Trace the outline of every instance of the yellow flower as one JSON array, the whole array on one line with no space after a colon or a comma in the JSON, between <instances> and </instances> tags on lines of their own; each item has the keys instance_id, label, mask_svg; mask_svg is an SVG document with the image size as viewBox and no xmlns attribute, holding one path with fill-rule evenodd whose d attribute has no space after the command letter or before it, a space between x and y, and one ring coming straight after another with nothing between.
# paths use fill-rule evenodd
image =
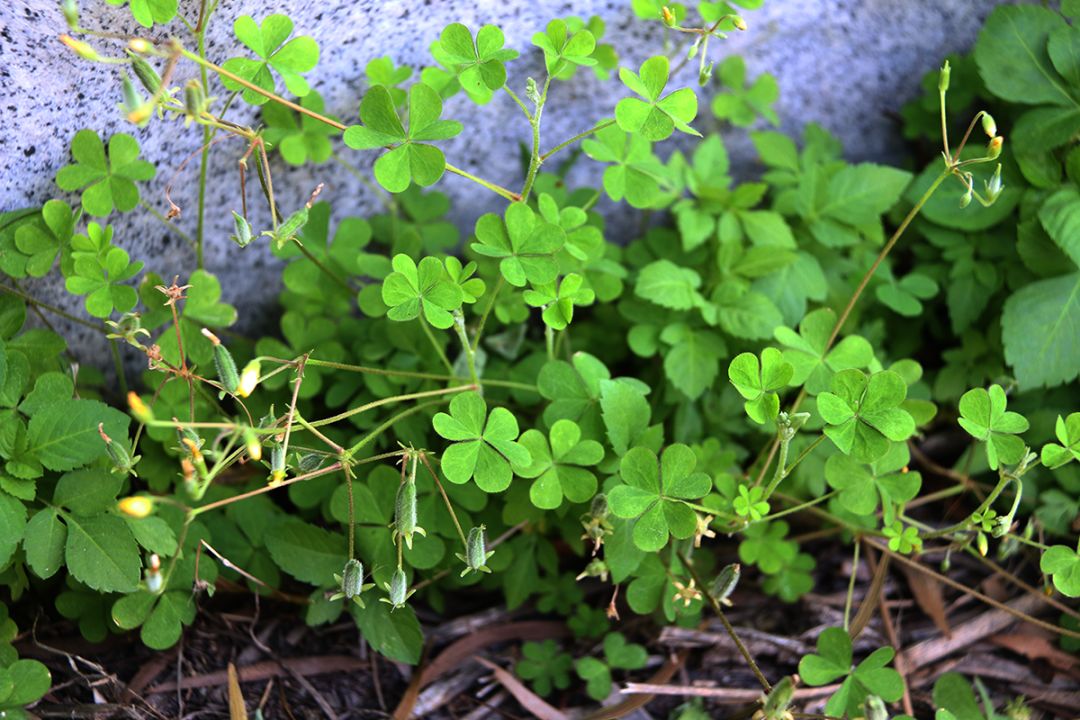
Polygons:
<instances>
[{"instance_id":1,"label":"yellow flower","mask_svg":"<svg viewBox=\"0 0 1080 720\"><path fill-rule=\"evenodd\" d=\"M117 507L120 512L130 517L137 518L144 518L148 516L153 512L154 504L152 498L145 496L132 496L123 498L119 501Z\"/></svg>"}]
</instances>

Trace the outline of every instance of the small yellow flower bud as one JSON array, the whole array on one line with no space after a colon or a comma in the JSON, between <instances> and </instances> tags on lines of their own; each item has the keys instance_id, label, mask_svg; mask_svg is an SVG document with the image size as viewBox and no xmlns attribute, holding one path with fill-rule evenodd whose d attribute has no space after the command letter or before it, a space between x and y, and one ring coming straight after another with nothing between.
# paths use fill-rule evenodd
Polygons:
<instances>
[{"instance_id":1,"label":"small yellow flower bud","mask_svg":"<svg viewBox=\"0 0 1080 720\"><path fill-rule=\"evenodd\" d=\"M258 384L261 373L261 366L258 360L253 360L246 364L241 374L239 385L237 389L237 395L242 398L246 398L254 391Z\"/></svg>"},{"instance_id":2,"label":"small yellow flower bud","mask_svg":"<svg viewBox=\"0 0 1080 720\"><path fill-rule=\"evenodd\" d=\"M737 30L742 31L746 31L748 28L748 26L744 19L740 16L736 15L731 18L734 26Z\"/></svg>"},{"instance_id":3,"label":"small yellow flower bud","mask_svg":"<svg viewBox=\"0 0 1080 720\"><path fill-rule=\"evenodd\" d=\"M147 424L152 422L154 418L152 410L148 407L139 395L133 391L129 391L127 398L131 413L140 423Z\"/></svg>"},{"instance_id":4,"label":"small yellow flower bud","mask_svg":"<svg viewBox=\"0 0 1080 720\"><path fill-rule=\"evenodd\" d=\"M81 58L92 61L101 61L101 57L91 45L65 34L60 37L61 42L74 51Z\"/></svg>"},{"instance_id":5,"label":"small yellow flower bud","mask_svg":"<svg viewBox=\"0 0 1080 720\"><path fill-rule=\"evenodd\" d=\"M994 136L989 142L987 146L987 158L993 160L1001 155L1004 139L1002 136Z\"/></svg>"},{"instance_id":6,"label":"small yellow flower bud","mask_svg":"<svg viewBox=\"0 0 1080 720\"><path fill-rule=\"evenodd\" d=\"M667 6L663 6L661 9L661 14L664 24L670 27L674 27L676 23L676 18L672 10Z\"/></svg>"},{"instance_id":7,"label":"small yellow flower bud","mask_svg":"<svg viewBox=\"0 0 1080 720\"><path fill-rule=\"evenodd\" d=\"M129 47L133 52L141 54L149 52L151 48L151 44L147 40L140 38L133 38L129 43Z\"/></svg>"},{"instance_id":8,"label":"small yellow flower bud","mask_svg":"<svg viewBox=\"0 0 1080 720\"><path fill-rule=\"evenodd\" d=\"M997 127L994 118L988 113L983 112L981 119L982 128L989 138L994 138L997 134Z\"/></svg>"},{"instance_id":9,"label":"small yellow flower bud","mask_svg":"<svg viewBox=\"0 0 1080 720\"><path fill-rule=\"evenodd\" d=\"M152 498L145 496L129 496L118 501L117 508L123 514L133 518L143 518L147 517L153 512L154 506L154 502Z\"/></svg>"},{"instance_id":10,"label":"small yellow flower bud","mask_svg":"<svg viewBox=\"0 0 1080 720\"><path fill-rule=\"evenodd\" d=\"M262 457L262 444L260 438L250 427L244 430L245 447L249 457L255 461L259 461Z\"/></svg>"},{"instance_id":11,"label":"small yellow flower bud","mask_svg":"<svg viewBox=\"0 0 1080 720\"><path fill-rule=\"evenodd\" d=\"M946 59L941 69L939 77L939 92L945 92L948 90L950 83L951 67L949 61Z\"/></svg>"}]
</instances>

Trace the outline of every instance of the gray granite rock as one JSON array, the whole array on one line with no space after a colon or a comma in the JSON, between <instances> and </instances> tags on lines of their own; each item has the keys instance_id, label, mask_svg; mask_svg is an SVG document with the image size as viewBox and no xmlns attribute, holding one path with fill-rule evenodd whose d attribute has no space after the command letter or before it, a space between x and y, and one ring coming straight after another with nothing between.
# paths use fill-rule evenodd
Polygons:
<instances>
[{"instance_id":1,"label":"gray granite rock","mask_svg":"<svg viewBox=\"0 0 1080 720\"><path fill-rule=\"evenodd\" d=\"M850 159L898 159L902 150L894 117L903 102L917 94L920 77L950 52L969 49L994 0L769 0L763 9L745 14L751 29L711 48L717 60L731 52L745 55L751 77L764 70L778 75L781 95L777 108L785 131L796 132L807 122L819 122L842 139ZM163 188L172 179L174 200L185 210L177 225L190 234L194 230L197 161L180 166L200 146L200 133L174 122L155 122L145 129L132 128L115 108L119 100L118 67L77 61L56 39L66 29L55 0L5 0L0 6L0 150L6 168L0 180L0 210L39 204L57 194L52 177L68 160L68 143L78 128L89 127L105 135L122 131L134 134L158 169L157 178L144 187L143 197L160 211L166 209ZM633 66L662 46L661 27L634 19L628 0L528 1L362 0L294 0L286 5L300 33L314 36L322 46L321 62L309 78L325 97L328 112L355 121L357 100L365 89L364 66L370 58L389 54L398 63L418 67L429 63L428 46L445 24L456 19L470 26L497 23L523 56L509 65L510 83L521 91L528 75L539 75L540 59L528 39L552 17L600 15L607 23L606 41L615 44L624 65ZM239 208L236 162L244 147L235 140L216 146L210 171L206 266L222 279L226 300L242 306L242 323L258 323L272 313L277 280L265 245L256 244L240 251L226 239L231 231L230 209ZM468 120L468 131L446 144L449 161L510 187L521 183L517 146L528 139L529 128L508 97L501 96L479 109L460 96L450 101L443 116ZM335 162L296 169L275 161L275 192L285 208L297 207L320 181L338 216L363 214L377 209L373 194ZM621 89L617 81L602 84L586 72L572 82L555 85L544 118L545 147L577 132L610 113ZM165 277L194 268L192 250L142 210L112 218L118 243ZM233 19L247 13L260 17L283 8L265 0L223 0L208 34L209 57L221 61L239 52L231 27ZM454 199L454 219L467 233L478 214L500 207L502 200L461 178L448 176L438 186ZM83 0L83 26L123 33L142 32L124 8ZM75 352L87 361L105 364L107 353L99 338L72 327ZM56 278L35 283L34 295L69 307L77 307ZM745 142L731 141L736 161L746 168L752 158ZM599 168L583 163L580 180L597 182ZM194 19L199 0L180 0L181 13ZM240 122L255 121L251 108L241 107L233 117ZM345 150L363 168L372 158ZM694 83L695 69L684 69L682 82ZM115 54L116 48L103 41L97 47ZM698 126L709 128L707 109ZM194 74L188 66L177 79Z\"/></svg>"}]
</instances>

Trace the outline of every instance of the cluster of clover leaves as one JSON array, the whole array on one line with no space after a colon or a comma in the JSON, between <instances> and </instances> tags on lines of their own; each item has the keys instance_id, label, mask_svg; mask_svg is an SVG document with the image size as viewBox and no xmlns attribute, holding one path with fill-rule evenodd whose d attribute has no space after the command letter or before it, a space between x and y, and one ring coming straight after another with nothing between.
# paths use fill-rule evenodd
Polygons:
<instances>
[{"instance_id":1,"label":"cluster of clover leaves","mask_svg":"<svg viewBox=\"0 0 1080 720\"><path fill-rule=\"evenodd\" d=\"M787 514L813 513L877 550L906 561L932 543L952 553L986 554L992 536L1004 556L1035 547L1049 585L1069 597L1080 596L1080 556L1071 544L1046 545L1016 519L1031 470L1070 468L1080 457L1080 413L1061 413L1039 455L1020 437L1033 423L1008 406L1012 386L969 389L958 401L958 424L985 449L985 470L998 476L973 513L940 529L911 514L923 480L910 466L909 442L936 417L917 362L891 358L882 339L846 330L866 285L941 183L959 181L965 203L991 206L1003 192L1000 167L977 193L972 170L998 161L1003 141L989 115L978 114L989 142L981 152L944 143L943 164L885 241L880 216L899 200L910 176L871 164L847 166L824 134L809 130L804 152L777 133L755 137L770 182L729 187L726 150L716 134L662 162L652 147L677 133L697 137L698 93L675 82L675 71L696 57L700 84L712 82L707 43L747 24L725 3L699 3L700 26L688 22L689 8L634 0L635 13L663 24L670 50L622 68L599 19L555 18L533 36L545 78L512 78L507 66L518 57L498 27L449 24L429 48L434 64L418 74L385 58L370 62L356 123L333 118L306 78L319 64L319 45L283 15L236 18L233 29L243 53L218 65L207 57L204 34L217 5L204 5L189 26L196 41L130 39L122 57L101 56L72 3L63 3L72 34L63 41L82 57L126 64L122 110L130 121L195 124L203 131L202 165L222 134L242 139L240 212L231 213L238 246L265 242L284 263L281 336L251 342L226 331L238 316L203 263L205 172L201 173L197 233L189 240L201 266L182 282L143 271L115 242L106 218L143 204L137 183L155 176L132 136L80 131L71 143L73 162L56 175L59 189L81 193L79 209L55 199L36 213L3 216L3 271L13 282L59 271L110 340L145 356L150 366L125 415L94 398L108 395L101 377L70 379L58 334L25 325L27 294L5 293L1 316L0 561L14 596L37 582L63 583L55 605L91 639L134 628L152 648L173 646L197 615L198 589L212 590L219 574L261 593L277 593L287 576L311 588L304 619L315 626L351 614L368 644L394 660L418 663L424 640L412 597L444 607L447 592L476 585L501 591L512 608L533 597L540 612L563 614L585 652L575 660L554 641L524 645L517 671L541 696L568 686L572 670L598 702L610 696L616 676L648 665L647 649L608 629L621 607L681 623L716 613L762 684L764 717L785 718L792 700L792 678L770 684L724 616L743 569L720 564L705 540L737 533L739 560L760 572L764 592L791 603L812 588L815 560L790 538ZM825 704L828 715L859 717L905 695L890 647L853 662L854 625L845 611L844 626L826 629L798 669L807 685L840 684ZM463 133L464 124L442 116L460 98L479 104L504 100L519 109L531 136L519 189L508 189L449 163L440 143ZM270 151L292 165L336 159L367 181L387 212L333 223L317 188L308 202L286 213L272 190ZM611 200L673 213L678 233L652 232L624 248L606 239L596 189L569 190L551 158L577 146L605 166L602 188ZM603 81L615 75L628 93L582 133L544 146L541 119L560 86L586 67ZM775 83L761 78L748 85L741 60L722 62L712 115L737 125L774 117ZM506 208L480 216L464 246L431 187L450 172L506 200ZM851 296L841 312L806 306L832 296L811 287L819 257L799 252L794 228L856 269L837 296ZM0 710L35 701L48 675L6 650L0 657ZM927 285L916 279L876 289L881 302L918 313ZM175 19L176 2L131 0L131 13L146 28ZM261 231L244 193L249 164L269 210ZM264 107L261 126L245 127L226 116L234 100ZM348 149L373 152L373 184L334 144L338 135ZM612 586L606 610L585 603L583 580ZM196 64L201 76L173 88L171 75L182 60ZM625 345L637 356L664 355L661 375L627 355ZM773 209L759 207L771 184L780 189ZM713 382L724 359L730 388ZM1013 505L1001 516L996 501L1008 492ZM948 67L939 85L944 108Z\"/></svg>"}]
</instances>

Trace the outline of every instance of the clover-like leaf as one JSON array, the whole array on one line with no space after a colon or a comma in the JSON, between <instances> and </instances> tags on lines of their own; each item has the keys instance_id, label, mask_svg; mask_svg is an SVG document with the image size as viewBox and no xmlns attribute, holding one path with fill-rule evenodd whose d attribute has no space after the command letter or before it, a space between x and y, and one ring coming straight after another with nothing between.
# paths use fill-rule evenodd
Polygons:
<instances>
[{"instance_id":1,"label":"clover-like leaf","mask_svg":"<svg viewBox=\"0 0 1080 720\"><path fill-rule=\"evenodd\" d=\"M595 299L595 293L589 288L584 286L584 277L575 273L569 273L559 282L557 289L554 283L540 285L523 293L524 300L530 307L543 307L542 318L545 324L555 330L565 330L572 321L574 306L584 306L592 304Z\"/></svg>"},{"instance_id":2,"label":"clover-like leaf","mask_svg":"<svg viewBox=\"0 0 1080 720\"><path fill-rule=\"evenodd\" d=\"M135 20L144 27L152 28L155 23L162 24L168 23L176 16L178 8L178 0L106 0L110 5L119 6L128 1L130 11Z\"/></svg>"},{"instance_id":3,"label":"clover-like leaf","mask_svg":"<svg viewBox=\"0 0 1080 720\"><path fill-rule=\"evenodd\" d=\"M883 510L883 521L887 526L893 522L898 507L914 498L921 487L921 476L919 472L906 470L910 457L906 443L892 443L885 455L868 465L859 462L847 455L839 454L830 456L825 465L825 477L830 487L839 490L838 501L843 508L858 515L869 515L875 511L880 503Z\"/></svg>"},{"instance_id":4,"label":"clover-like leaf","mask_svg":"<svg viewBox=\"0 0 1080 720\"><path fill-rule=\"evenodd\" d=\"M624 198L634 208L647 208L658 204L666 198L665 191L670 183L668 170L652 152L652 143L637 133L628 133L615 123L598 131L582 142L582 148L589 157L597 162L610 163L604 170L602 182L605 190L611 199L617 202Z\"/></svg>"},{"instance_id":5,"label":"clover-like leaf","mask_svg":"<svg viewBox=\"0 0 1080 720\"><path fill-rule=\"evenodd\" d=\"M531 42L543 51L548 74L553 77L562 75L569 66L592 66L598 63L592 56L596 46L596 41L593 33L583 27L575 32L571 32L565 20L555 19L548 23L545 31L534 34Z\"/></svg>"},{"instance_id":6,"label":"clover-like leaf","mask_svg":"<svg viewBox=\"0 0 1080 720\"><path fill-rule=\"evenodd\" d=\"M606 635L603 643L604 659L589 657L581 658L575 662L575 668L579 676L586 681L586 692L595 700L602 701L610 695L612 687L611 668L632 670L644 667L647 661L647 652L644 646L629 642L622 633L614 632Z\"/></svg>"},{"instance_id":7,"label":"clover-like leaf","mask_svg":"<svg viewBox=\"0 0 1080 720\"><path fill-rule=\"evenodd\" d=\"M745 352L735 357L729 365L728 374L731 383L745 400L744 407L748 416L759 424L775 419L779 411L779 398L777 392L787 386L794 372L793 366L785 360L781 352L772 347L762 350L760 361L753 353Z\"/></svg>"},{"instance_id":8,"label":"clover-like leaf","mask_svg":"<svg viewBox=\"0 0 1080 720\"><path fill-rule=\"evenodd\" d=\"M413 68L406 65L395 66L393 59L387 55L369 61L365 67L365 73L370 86L381 85L387 88L396 107L402 106L407 98L407 92L397 86L409 79L413 73Z\"/></svg>"},{"instance_id":9,"label":"clover-like leaf","mask_svg":"<svg viewBox=\"0 0 1080 720\"><path fill-rule=\"evenodd\" d=\"M554 640L549 639L542 642L526 642L522 647L522 659L515 665L515 671L519 677L530 681L531 686L539 695L548 696L554 688L563 689L569 687L570 679L570 671L573 667L573 660L570 655L562 651Z\"/></svg>"},{"instance_id":10,"label":"clover-like leaf","mask_svg":"<svg viewBox=\"0 0 1080 720\"><path fill-rule=\"evenodd\" d=\"M284 160L291 165L302 165L309 161L319 165L329 159L333 151L330 139L339 133L336 129L305 114L296 113L279 103L270 103L264 107L262 113L266 128L263 132L263 138L278 151ZM319 114L325 115L324 102L320 94L313 91L300 99L299 103L301 107Z\"/></svg>"},{"instance_id":11,"label":"clover-like leaf","mask_svg":"<svg viewBox=\"0 0 1080 720\"><path fill-rule=\"evenodd\" d=\"M826 628L818 638L817 653L804 656L799 662L799 675L809 686L823 686L844 677L839 689L826 702L825 713L831 716L860 716L862 704L868 695L876 695L886 702L896 702L903 694L903 679L895 669L886 667L896 653L891 647L878 648L852 670L853 657L851 640L846 631L840 628Z\"/></svg>"},{"instance_id":12,"label":"clover-like leaf","mask_svg":"<svg viewBox=\"0 0 1080 720\"><path fill-rule=\"evenodd\" d=\"M107 155L105 145L95 131L85 129L79 131L71 141L71 152L74 163L61 168L56 175L56 183L62 190L71 191L82 190L81 205L88 214L98 217L108 216L114 209L123 213L133 209L139 204L139 191L134 182L153 179L156 172L154 165L138 158L140 152L139 143L130 135L121 132L110 137Z\"/></svg>"},{"instance_id":13,"label":"clover-like leaf","mask_svg":"<svg viewBox=\"0 0 1080 720\"><path fill-rule=\"evenodd\" d=\"M738 551L741 562L756 566L765 574L772 575L781 572L783 568L794 561L798 553L798 544L794 541L785 539L790 527L784 520L775 522L758 522L750 525L743 533L743 539L740 543Z\"/></svg>"},{"instance_id":14,"label":"clover-like leaf","mask_svg":"<svg viewBox=\"0 0 1080 720\"><path fill-rule=\"evenodd\" d=\"M624 484L615 486L607 496L612 513L624 519L636 519L632 534L634 544L643 551L652 552L662 549L672 536L679 539L692 537L697 527L697 513L683 501L699 500L711 489L711 481L707 474L694 471L697 461L693 450L682 444L674 444L665 449L659 459L652 450L642 447L634 447L627 451L620 463L620 476Z\"/></svg>"},{"instance_id":15,"label":"clover-like leaf","mask_svg":"<svg viewBox=\"0 0 1080 720\"><path fill-rule=\"evenodd\" d=\"M1080 597L1080 555L1075 549L1062 545L1055 545L1044 551L1040 563L1040 568L1043 572L1051 575L1055 587L1066 596L1071 598Z\"/></svg>"},{"instance_id":16,"label":"clover-like leaf","mask_svg":"<svg viewBox=\"0 0 1080 720\"><path fill-rule=\"evenodd\" d=\"M738 516L748 518L754 522L760 521L769 513L770 507L768 502L764 500L764 488L760 486L749 488L744 485L740 485L738 490L739 494L733 501L733 508Z\"/></svg>"},{"instance_id":17,"label":"clover-like leaf","mask_svg":"<svg viewBox=\"0 0 1080 720\"><path fill-rule=\"evenodd\" d=\"M1007 410L1007 399L1004 389L995 383L988 389L976 388L964 393L959 402L960 417L957 422L971 435L986 444L986 453L990 468L996 470L1001 462L1008 464L1019 462L1025 450L1025 443L1017 435L1026 431L1029 426L1028 420L1021 414Z\"/></svg>"},{"instance_id":18,"label":"clover-like leaf","mask_svg":"<svg viewBox=\"0 0 1080 720\"><path fill-rule=\"evenodd\" d=\"M604 447L597 441L581 438L581 428L571 420L563 419L555 422L549 432L550 442L539 430L531 429L522 434L519 443L529 451L532 461L528 466L516 468L517 474L525 478L536 478L530 489L530 499L535 506L542 509L557 509L565 499L572 503L585 503L595 495L597 488L596 476L587 467L597 465L604 457Z\"/></svg>"},{"instance_id":19,"label":"clover-like leaf","mask_svg":"<svg viewBox=\"0 0 1080 720\"><path fill-rule=\"evenodd\" d=\"M442 177L446 167L445 157L442 151L429 142L449 139L461 133L462 125L456 121L439 119L442 113L442 100L437 92L421 82L410 87L408 99L408 129L398 114L389 89L377 84L365 94L360 105L360 118L364 124L351 126L344 132L344 141L350 148L363 150L387 147L391 148L376 160L374 167L375 176L380 185L390 192L403 192L413 182L424 187L432 185Z\"/></svg>"},{"instance_id":20,"label":"clover-like leaf","mask_svg":"<svg viewBox=\"0 0 1080 720\"><path fill-rule=\"evenodd\" d=\"M1055 425L1055 435L1060 444L1050 443L1043 446L1041 454L1041 459L1044 465L1051 469L1060 467L1075 459L1080 461L1080 412L1074 412L1066 418L1059 415Z\"/></svg>"},{"instance_id":21,"label":"clover-like leaf","mask_svg":"<svg viewBox=\"0 0 1080 720\"><path fill-rule=\"evenodd\" d=\"M518 57L519 52L504 47L505 37L501 29L493 25L486 25L480 28L474 38L470 30L462 23L452 23L444 28L432 52L441 55L440 59L453 69L462 87L470 96L485 96L487 92L500 89L506 82L506 71L504 63Z\"/></svg>"},{"instance_id":22,"label":"clover-like leaf","mask_svg":"<svg viewBox=\"0 0 1080 720\"><path fill-rule=\"evenodd\" d=\"M421 316L432 326L442 329L450 328L453 324L452 312L460 307L463 301L463 294L459 286L452 281L444 266L437 258L426 257L417 265L409 255L399 254L392 261L394 272L385 278L382 288L382 297L389 309L388 318L398 321L407 321Z\"/></svg>"},{"instance_id":23,"label":"clover-like leaf","mask_svg":"<svg viewBox=\"0 0 1080 720\"><path fill-rule=\"evenodd\" d=\"M25 272L33 277L42 277L52 269L58 255L67 250L72 239L75 224L79 216L68 204L61 200L49 200L42 206L40 222L28 222L20 224L15 232L15 245L19 252L26 255Z\"/></svg>"},{"instance_id":24,"label":"clover-like leaf","mask_svg":"<svg viewBox=\"0 0 1080 720\"><path fill-rule=\"evenodd\" d=\"M809 395L815 395L828 389L830 380L835 372L852 368L866 368L874 361L873 347L863 337L854 335L843 338L826 353L826 348L837 317L831 309L823 308L807 314L800 323L798 333L786 327L776 327L774 336L785 348L783 358L795 368L790 382L793 386L804 385Z\"/></svg>"},{"instance_id":25,"label":"clover-like leaf","mask_svg":"<svg viewBox=\"0 0 1080 720\"><path fill-rule=\"evenodd\" d=\"M834 375L830 385L831 391L818 395L818 411L827 424L823 431L842 452L864 462L872 462L888 452L890 441L904 441L915 432L915 424L910 414L900 406L906 397L907 386L902 377L893 371L881 371L869 377L859 370L849 368Z\"/></svg>"},{"instance_id":26,"label":"clover-like leaf","mask_svg":"<svg viewBox=\"0 0 1080 720\"><path fill-rule=\"evenodd\" d=\"M697 97L691 88L680 89L661 97L669 79L669 62L666 56L656 56L644 61L637 74L625 68L620 68L619 77L624 84L641 98L623 98L616 106L615 114L618 126L626 132L637 133L649 141L665 140L677 129L682 132L701 137L689 124L697 115Z\"/></svg>"},{"instance_id":27,"label":"clover-like leaf","mask_svg":"<svg viewBox=\"0 0 1080 720\"><path fill-rule=\"evenodd\" d=\"M527 283L542 285L554 282L558 274L558 264L555 257L564 244L565 233L561 227L546 221L523 202L515 202L508 207L502 219L491 213L485 214L478 219L475 230L477 242L472 243L471 248L479 254L500 259L500 271L507 282L516 287L524 287Z\"/></svg>"},{"instance_id":28,"label":"clover-like leaf","mask_svg":"<svg viewBox=\"0 0 1080 720\"><path fill-rule=\"evenodd\" d=\"M236 38L258 58L237 57L226 60L223 65L224 69L250 83L269 92L275 91L275 82L271 69L280 76L289 92L299 97L305 97L310 91L310 86L303 76L317 65L319 58L319 48L315 40L308 36L300 36L289 39L294 29L293 20L281 14L273 14L266 17L260 26L251 16L245 15L236 19L233 27ZM249 104L262 105L268 102L269 98L223 75L222 81L226 88L235 91L242 91L242 99Z\"/></svg>"},{"instance_id":29,"label":"clover-like leaf","mask_svg":"<svg viewBox=\"0 0 1080 720\"><path fill-rule=\"evenodd\" d=\"M487 405L478 393L470 392L455 396L450 405L450 414L439 412L433 419L433 427L440 436L454 442L442 453L441 466L448 480L457 484L463 484L474 478L478 487L489 493L501 492L509 486L513 476L512 467L527 467L533 462L529 449L517 442L519 431L517 420L510 411L502 407L496 407L488 414Z\"/></svg>"},{"instance_id":30,"label":"clover-like leaf","mask_svg":"<svg viewBox=\"0 0 1080 720\"><path fill-rule=\"evenodd\" d=\"M96 318L108 318L113 311L126 312L134 308L138 300L136 289L126 284L143 268L143 262L131 262L127 252L111 244L112 226L101 227L98 223L90 222L85 235L76 235L72 241L72 273L66 278L65 287L71 294L86 295L85 303L86 311Z\"/></svg>"},{"instance_id":31,"label":"clover-like leaf","mask_svg":"<svg viewBox=\"0 0 1080 720\"><path fill-rule=\"evenodd\" d=\"M748 87L746 83L746 69L744 59L738 55L729 55L718 67L718 75L722 83L727 89L713 95L712 110L717 119L726 120L739 127L749 127L760 115L773 125L779 125L779 118L772 106L780 96L776 77L768 73L762 73Z\"/></svg>"},{"instance_id":32,"label":"clover-like leaf","mask_svg":"<svg viewBox=\"0 0 1080 720\"><path fill-rule=\"evenodd\" d=\"M921 551L922 541L918 534L918 529L913 526L904 526L901 520L896 520L882 529L884 534L888 539L888 545L891 550L905 554L915 551Z\"/></svg>"}]
</instances>

